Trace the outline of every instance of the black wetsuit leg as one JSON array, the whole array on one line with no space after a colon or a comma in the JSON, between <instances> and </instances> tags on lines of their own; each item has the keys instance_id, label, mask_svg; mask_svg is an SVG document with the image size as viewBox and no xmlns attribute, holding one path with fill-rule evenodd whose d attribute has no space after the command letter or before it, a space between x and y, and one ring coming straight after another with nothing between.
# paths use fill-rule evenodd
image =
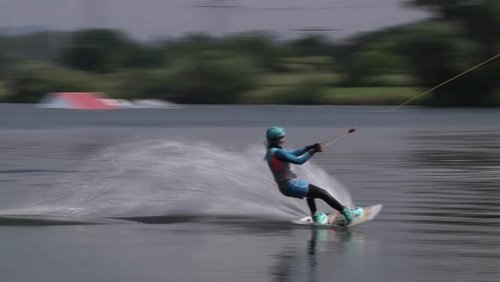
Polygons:
<instances>
[{"instance_id":1,"label":"black wetsuit leg","mask_svg":"<svg viewBox=\"0 0 500 282\"><path fill-rule=\"evenodd\" d=\"M317 210L314 198L310 197L307 197L307 203L311 213L311 215L315 215L314 214ZM308 194L309 196L309 193Z\"/></svg>"},{"instance_id":2,"label":"black wetsuit leg","mask_svg":"<svg viewBox=\"0 0 500 282\"><path fill-rule=\"evenodd\" d=\"M317 210L316 208L315 199L318 198L324 201L330 206L335 209L341 212L342 212L344 206L337 201L334 197L330 195L327 191L312 184L309 184L308 188L308 192L306 196L308 205L312 215Z\"/></svg>"}]
</instances>

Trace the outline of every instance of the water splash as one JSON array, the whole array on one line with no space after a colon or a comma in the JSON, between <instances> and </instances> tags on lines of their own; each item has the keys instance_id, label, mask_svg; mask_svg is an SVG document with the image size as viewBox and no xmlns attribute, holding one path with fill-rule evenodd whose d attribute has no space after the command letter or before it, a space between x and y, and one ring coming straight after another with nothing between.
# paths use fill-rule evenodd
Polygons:
<instances>
[{"instance_id":1,"label":"water splash","mask_svg":"<svg viewBox=\"0 0 500 282\"><path fill-rule=\"evenodd\" d=\"M53 192L35 206L46 211L77 215L108 216L200 215L256 216L296 218L308 214L306 202L281 195L263 159L264 149L260 146L251 147L243 151L232 151L207 143L188 143L173 141L158 140L138 143L129 143L107 148L93 158L86 161L78 173L64 179L54 187ZM347 204L351 203L349 194L336 180L320 168L309 162L294 168L297 174L326 189L340 201ZM330 209L319 203L319 208Z\"/></svg>"}]
</instances>

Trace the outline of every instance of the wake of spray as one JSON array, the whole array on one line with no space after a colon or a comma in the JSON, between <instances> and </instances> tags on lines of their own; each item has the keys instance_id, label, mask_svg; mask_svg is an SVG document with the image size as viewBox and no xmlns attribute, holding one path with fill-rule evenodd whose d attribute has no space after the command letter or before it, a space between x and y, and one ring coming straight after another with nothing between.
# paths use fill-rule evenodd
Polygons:
<instances>
[{"instance_id":1,"label":"wake of spray","mask_svg":"<svg viewBox=\"0 0 500 282\"><path fill-rule=\"evenodd\" d=\"M283 218L295 218L308 214L306 202L281 195L273 180L266 163L262 161L264 151L260 145L241 151L229 151L215 145L206 143L188 143L173 141L158 140L139 143L123 144L105 149L93 158L85 161L79 172L60 181L44 199L36 205L38 209L64 214L102 216L210 215L239 216L259 216ZM351 200L347 191L331 176L310 162L300 166L295 166L295 172L300 176L321 187L325 188L344 204L350 204ZM320 208L332 210L319 203Z\"/></svg>"}]
</instances>

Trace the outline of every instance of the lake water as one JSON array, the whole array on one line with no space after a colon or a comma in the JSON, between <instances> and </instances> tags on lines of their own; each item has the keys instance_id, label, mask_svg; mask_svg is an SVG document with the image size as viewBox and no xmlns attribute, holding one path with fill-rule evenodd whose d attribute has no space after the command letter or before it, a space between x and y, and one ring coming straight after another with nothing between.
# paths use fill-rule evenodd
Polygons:
<instances>
[{"instance_id":1,"label":"lake water","mask_svg":"<svg viewBox=\"0 0 500 282\"><path fill-rule=\"evenodd\" d=\"M188 106L177 109L135 109L111 111L79 111L39 109L31 105L0 105L0 274L3 281L326 281L500 281L500 109L435 109L412 107L397 109L388 107L292 106ZM299 175L328 190L344 203L362 205L383 204L384 208L375 220L351 230L318 228L296 225L290 222L308 214L305 201L284 197L279 193L263 160L265 128L274 125L285 126L288 132L286 146L291 148L318 142L340 134L350 127L359 129L295 170Z\"/></svg>"}]
</instances>

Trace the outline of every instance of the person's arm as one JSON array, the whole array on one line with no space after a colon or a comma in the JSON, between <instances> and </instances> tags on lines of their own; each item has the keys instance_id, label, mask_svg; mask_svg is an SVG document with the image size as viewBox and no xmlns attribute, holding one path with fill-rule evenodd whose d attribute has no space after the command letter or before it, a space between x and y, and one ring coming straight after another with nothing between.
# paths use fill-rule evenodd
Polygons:
<instances>
[{"instance_id":1,"label":"person's arm","mask_svg":"<svg viewBox=\"0 0 500 282\"><path fill-rule=\"evenodd\" d=\"M316 152L322 152L321 145L318 143L315 144L311 145L300 148L291 152L292 155L298 156L302 155L309 151L311 151L313 156Z\"/></svg>"},{"instance_id":2,"label":"person's arm","mask_svg":"<svg viewBox=\"0 0 500 282\"><path fill-rule=\"evenodd\" d=\"M304 151L300 156L298 156L293 153L299 150L293 151L289 151L282 149L277 150L275 153L276 157L280 159L281 160L296 164L303 164L313 156L313 153L305 151L305 147L304 149L303 147Z\"/></svg>"},{"instance_id":3,"label":"person's arm","mask_svg":"<svg viewBox=\"0 0 500 282\"><path fill-rule=\"evenodd\" d=\"M304 154L309 150L307 146L305 147L303 147L290 152L292 154L296 156L300 156Z\"/></svg>"},{"instance_id":4,"label":"person's arm","mask_svg":"<svg viewBox=\"0 0 500 282\"><path fill-rule=\"evenodd\" d=\"M289 152L295 155L295 156L299 156L306 153L307 152L309 152L311 155L312 156L318 152L321 152L322 150L321 145L318 143L315 144L307 146L304 147L291 152Z\"/></svg>"}]
</instances>

